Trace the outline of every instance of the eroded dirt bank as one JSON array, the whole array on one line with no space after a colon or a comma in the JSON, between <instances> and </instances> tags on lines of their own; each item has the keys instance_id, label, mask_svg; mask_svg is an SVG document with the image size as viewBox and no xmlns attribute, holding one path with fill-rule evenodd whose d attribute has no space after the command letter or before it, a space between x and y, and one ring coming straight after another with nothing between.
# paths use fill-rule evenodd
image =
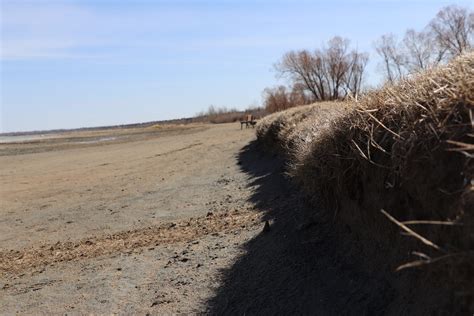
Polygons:
<instances>
[{"instance_id":1,"label":"eroded dirt bank","mask_svg":"<svg viewBox=\"0 0 474 316\"><path fill-rule=\"evenodd\" d=\"M340 239L334 246L344 249L350 266L360 262L358 271L365 271L367 281L376 278L382 281L376 292L381 299L376 310L366 305L368 314L419 315L469 315L474 313L474 236L472 227L474 222L473 149L474 54L467 53L447 64L409 77L394 84L388 84L369 93L359 100L335 103L322 103L294 108L267 116L257 126L258 140L267 151L280 153L287 163L289 175L314 207L307 215L308 220L332 217L332 221L327 223ZM341 312L346 313L357 308L359 304L354 304ZM338 112L337 107L342 110L339 117L327 114Z\"/></svg>"}]
</instances>

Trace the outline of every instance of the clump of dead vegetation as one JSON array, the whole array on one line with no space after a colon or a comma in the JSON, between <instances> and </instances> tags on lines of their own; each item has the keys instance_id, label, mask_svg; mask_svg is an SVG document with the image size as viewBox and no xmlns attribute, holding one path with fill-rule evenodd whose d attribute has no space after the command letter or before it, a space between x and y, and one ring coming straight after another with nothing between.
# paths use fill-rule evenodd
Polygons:
<instances>
[{"instance_id":1,"label":"clump of dead vegetation","mask_svg":"<svg viewBox=\"0 0 474 316\"><path fill-rule=\"evenodd\" d=\"M140 252L146 247L163 244L194 240L203 236L223 232L228 232L240 228L244 225L259 225L261 219L258 214L246 211L236 211L217 214L209 213L204 216L153 226L90 238L73 242L58 242L54 244L44 244L38 248L32 248L20 250L0 250L0 274L18 274L26 270L37 269L42 269L46 266L64 262L94 258L108 254Z\"/></svg>"},{"instance_id":2,"label":"clump of dead vegetation","mask_svg":"<svg viewBox=\"0 0 474 316\"><path fill-rule=\"evenodd\" d=\"M410 298L408 292L417 293L424 291L427 302L434 302L449 312L460 313L474 311L474 126L474 52L459 57L447 65L427 71L370 93L358 102L339 104L332 117L315 105L297 108L269 116L259 124L257 134L259 141L267 147L285 154L288 160L290 174L309 196L313 202L332 216L337 228L350 234L352 244L360 256L370 258L366 264L373 264L373 270L386 268L399 276L391 285ZM413 270L420 271L416 278L411 274Z\"/></svg>"},{"instance_id":3,"label":"clump of dead vegetation","mask_svg":"<svg viewBox=\"0 0 474 316\"><path fill-rule=\"evenodd\" d=\"M262 119L257 126L257 137L267 150L273 152L291 156L301 152L305 146L305 148L314 141L322 129L327 128L333 119L343 114L348 103L340 102L320 102L309 105L294 107L282 112L277 112L267 116Z\"/></svg>"}]
</instances>

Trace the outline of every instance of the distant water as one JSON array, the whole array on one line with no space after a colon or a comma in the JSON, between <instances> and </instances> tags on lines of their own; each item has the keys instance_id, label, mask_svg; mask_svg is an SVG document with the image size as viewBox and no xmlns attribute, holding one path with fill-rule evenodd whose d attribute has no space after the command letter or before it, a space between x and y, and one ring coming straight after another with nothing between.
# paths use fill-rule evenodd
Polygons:
<instances>
[{"instance_id":1,"label":"distant water","mask_svg":"<svg viewBox=\"0 0 474 316\"><path fill-rule=\"evenodd\" d=\"M42 135L29 135L7 136L0 136L0 144L15 143L29 142L30 141L41 140L53 138L57 138L58 135L50 134L45 135L41 134ZM117 139L117 137L107 137L95 138L95 137L88 140L82 140L85 138L81 138L77 140L72 139L68 139L69 142L74 142L80 144L90 144L102 142L111 141Z\"/></svg>"},{"instance_id":2,"label":"distant water","mask_svg":"<svg viewBox=\"0 0 474 316\"><path fill-rule=\"evenodd\" d=\"M84 144L99 143L99 142L110 141L117 139L117 137L101 137L103 138L99 138L86 141L80 141L76 143Z\"/></svg>"},{"instance_id":3,"label":"distant water","mask_svg":"<svg viewBox=\"0 0 474 316\"><path fill-rule=\"evenodd\" d=\"M0 143L8 143L25 142L37 140L52 138L56 137L56 135L48 134L50 135L37 134L35 135L27 135L7 136L0 136Z\"/></svg>"}]
</instances>

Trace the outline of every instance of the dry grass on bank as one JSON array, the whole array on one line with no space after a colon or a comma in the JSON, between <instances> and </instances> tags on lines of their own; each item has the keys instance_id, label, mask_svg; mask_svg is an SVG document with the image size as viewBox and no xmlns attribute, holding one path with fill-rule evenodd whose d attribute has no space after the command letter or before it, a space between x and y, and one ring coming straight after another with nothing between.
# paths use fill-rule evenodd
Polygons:
<instances>
[{"instance_id":1,"label":"dry grass on bank","mask_svg":"<svg viewBox=\"0 0 474 316\"><path fill-rule=\"evenodd\" d=\"M426 284L440 288L440 293L446 293L439 302L454 312L474 312L474 162L474 52L458 58L449 64L371 93L358 103L313 105L294 109L269 116L258 125L257 138L267 149L276 150L287 157L291 176L310 197L316 203L334 214L335 221L346 227L361 246L363 255L381 257L388 262L392 270L419 267L428 275L432 276ZM410 237L400 235L401 230Z\"/></svg>"},{"instance_id":2,"label":"dry grass on bank","mask_svg":"<svg viewBox=\"0 0 474 316\"><path fill-rule=\"evenodd\" d=\"M295 107L281 112L277 112L267 116L262 119L257 126L257 136L260 142L265 146L268 151L276 152L286 155L292 155L306 147L313 142L320 135L320 131L328 127L335 118L340 116L348 110L348 103L338 102L322 102L309 105Z\"/></svg>"}]
</instances>

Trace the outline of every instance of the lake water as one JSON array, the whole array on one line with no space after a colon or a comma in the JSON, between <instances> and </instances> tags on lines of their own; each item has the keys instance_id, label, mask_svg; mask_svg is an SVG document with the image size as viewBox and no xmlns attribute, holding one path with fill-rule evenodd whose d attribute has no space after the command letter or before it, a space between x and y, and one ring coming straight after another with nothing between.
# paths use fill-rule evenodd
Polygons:
<instances>
[{"instance_id":1,"label":"lake water","mask_svg":"<svg viewBox=\"0 0 474 316\"><path fill-rule=\"evenodd\" d=\"M39 140L57 137L57 135L50 134L46 135L42 134L37 134L35 135L28 135L8 136L0 136L0 143L28 142L29 141Z\"/></svg>"},{"instance_id":2,"label":"lake water","mask_svg":"<svg viewBox=\"0 0 474 316\"><path fill-rule=\"evenodd\" d=\"M16 143L29 142L29 141L42 140L54 138L58 138L58 135L52 134L38 134L36 135L30 135L8 136L0 136L0 144ZM101 137L99 138L95 137L91 137L90 140L84 140L84 137L77 140L73 138L69 138L67 142L82 144L90 144L115 140L118 137Z\"/></svg>"}]
</instances>

